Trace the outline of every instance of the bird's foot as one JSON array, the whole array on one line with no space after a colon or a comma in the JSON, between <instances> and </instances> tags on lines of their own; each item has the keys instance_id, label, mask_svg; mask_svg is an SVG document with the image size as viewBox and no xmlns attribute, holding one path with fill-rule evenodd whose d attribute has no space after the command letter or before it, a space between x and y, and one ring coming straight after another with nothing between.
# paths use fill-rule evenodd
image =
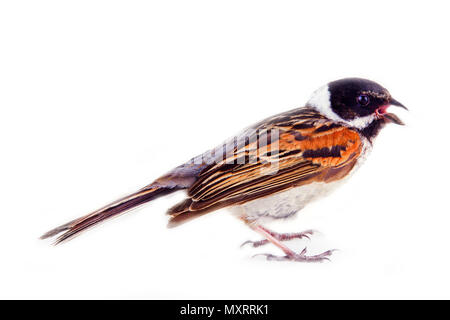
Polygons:
<instances>
[{"instance_id":1,"label":"bird's foot","mask_svg":"<svg viewBox=\"0 0 450 320\"><path fill-rule=\"evenodd\" d=\"M287 261L308 262L322 262L326 260L331 260L327 257L331 256L334 251L336 251L335 249L326 251L322 253L317 255L307 256L306 254L307 250L306 247L299 253L297 253L293 252L284 256L278 256L271 254L259 254L252 256L254 257L262 255L266 257L267 260L274 261Z\"/></svg>"},{"instance_id":2,"label":"bird's foot","mask_svg":"<svg viewBox=\"0 0 450 320\"><path fill-rule=\"evenodd\" d=\"M303 232L295 233L277 233L266 229L269 233L271 235L276 239L280 241L286 241L294 239L300 239L305 238L310 239L310 236L314 234L315 230L307 230ZM262 239L264 240L254 241L249 240L245 242L240 246L242 247L248 244L252 245L254 248L259 247L268 243L270 242L266 239Z\"/></svg>"}]
</instances>

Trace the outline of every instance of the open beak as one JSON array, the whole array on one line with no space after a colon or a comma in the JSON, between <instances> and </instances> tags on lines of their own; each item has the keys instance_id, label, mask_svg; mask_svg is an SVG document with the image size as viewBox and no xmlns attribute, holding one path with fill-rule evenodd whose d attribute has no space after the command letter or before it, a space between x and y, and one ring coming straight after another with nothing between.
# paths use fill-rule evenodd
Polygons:
<instances>
[{"instance_id":1,"label":"open beak","mask_svg":"<svg viewBox=\"0 0 450 320\"><path fill-rule=\"evenodd\" d=\"M392 98L391 98L388 105L377 110L377 115L385 119L389 122L396 123L394 124L400 125L404 125L404 123L395 114L386 112L386 109L390 106L395 106L400 107L406 110L408 110L405 106L396 100Z\"/></svg>"}]
</instances>

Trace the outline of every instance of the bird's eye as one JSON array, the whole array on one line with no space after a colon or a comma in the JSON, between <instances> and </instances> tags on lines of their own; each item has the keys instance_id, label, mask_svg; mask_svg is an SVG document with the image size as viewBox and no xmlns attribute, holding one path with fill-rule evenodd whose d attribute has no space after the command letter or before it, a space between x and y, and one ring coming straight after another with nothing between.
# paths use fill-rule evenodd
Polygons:
<instances>
[{"instance_id":1,"label":"bird's eye","mask_svg":"<svg viewBox=\"0 0 450 320\"><path fill-rule=\"evenodd\" d=\"M367 106L369 104L370 100L370 98L366 95L360 95L357 97L357 101L359 105L363 106Z\"/></svg>"}]
</instances>

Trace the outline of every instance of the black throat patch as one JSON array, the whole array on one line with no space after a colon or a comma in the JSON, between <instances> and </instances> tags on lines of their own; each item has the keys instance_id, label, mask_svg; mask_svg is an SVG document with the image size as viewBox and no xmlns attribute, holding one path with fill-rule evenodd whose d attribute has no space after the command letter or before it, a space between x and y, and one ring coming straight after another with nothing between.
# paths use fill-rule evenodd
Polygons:
<instances>
[{"instance_id":1,"label":"black throat patch","mask_svg":"<svg viewBox=\"0 0 450 320\"><path fill-rule=\"evenodd\" d=\"M371 122L367 127L358 130L364 136L371 142L378 134L380 130L384 127L386 123L384 119L377 119Z\"/></svg>"}]
</instances>

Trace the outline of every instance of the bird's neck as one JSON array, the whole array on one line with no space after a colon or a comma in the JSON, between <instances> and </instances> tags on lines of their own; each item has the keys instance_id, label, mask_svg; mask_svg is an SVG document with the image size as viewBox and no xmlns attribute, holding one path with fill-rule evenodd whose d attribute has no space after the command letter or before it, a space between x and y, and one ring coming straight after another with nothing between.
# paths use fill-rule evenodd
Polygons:
<instances>
[{"instance_id":1,"label":"bird's neck","mask_svg":"<svg viewBox=\"0 0 450 320\"><path fill-rule=\"evenodd\" d=\"M372 142L374 138L378 135L379 131L385 126L386 122L382 119L377 119L373 121L370 124L365 127L361 129L359 129L359 132L371 142Z\"/></svg>"}]
</instances>

